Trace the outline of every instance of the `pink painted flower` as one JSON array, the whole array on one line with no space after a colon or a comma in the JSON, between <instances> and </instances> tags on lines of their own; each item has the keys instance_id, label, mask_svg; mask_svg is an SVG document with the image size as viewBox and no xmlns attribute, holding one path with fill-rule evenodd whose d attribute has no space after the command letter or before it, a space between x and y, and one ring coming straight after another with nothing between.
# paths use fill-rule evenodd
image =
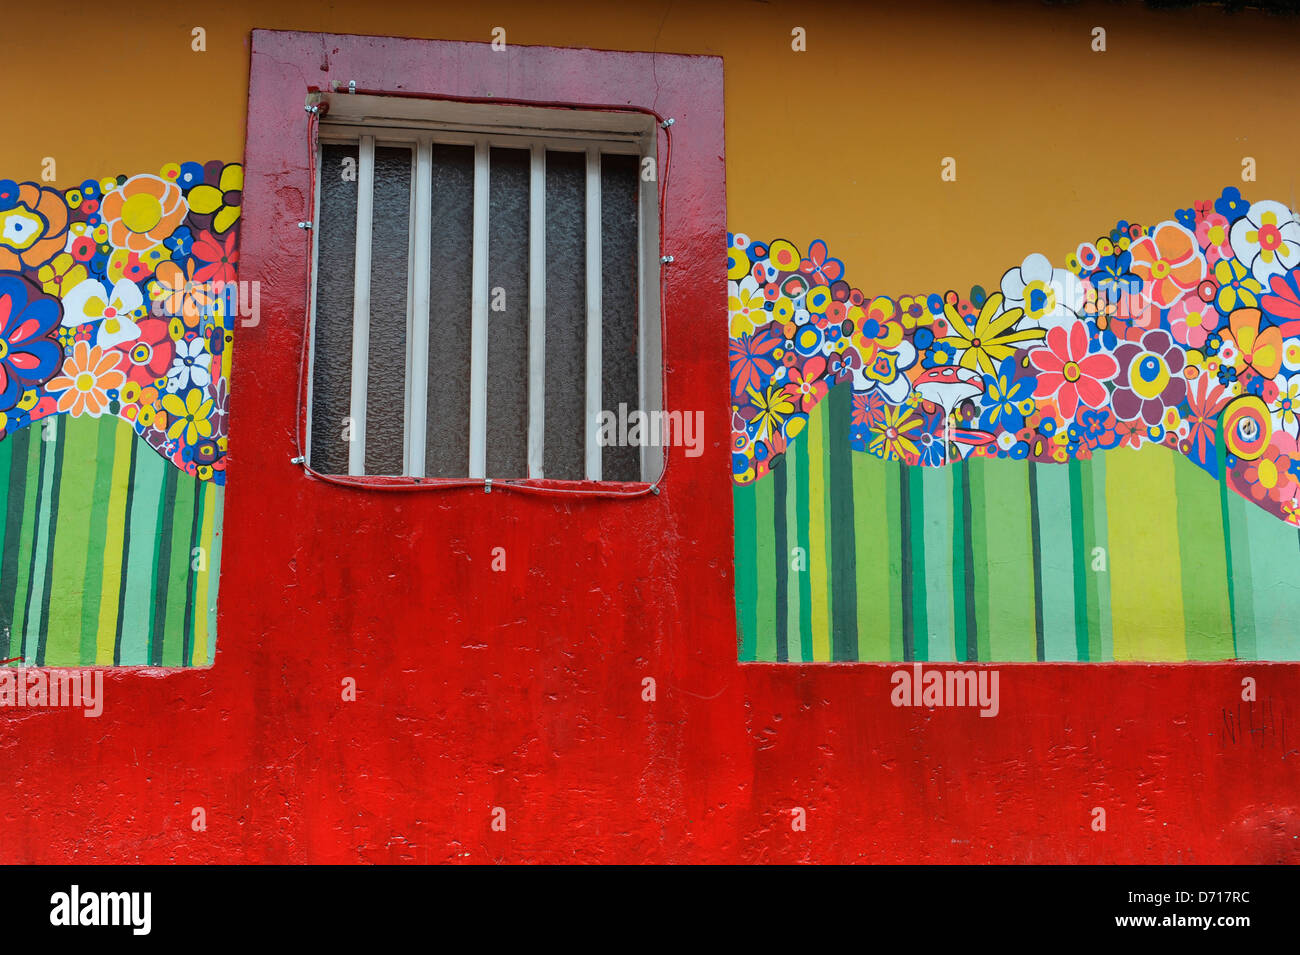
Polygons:
<instances>
[{"instance_id":1,"label":"pink painted flower","mask_svg":"<svg viewBox=\"0 0 1300 955\"><path fill-rule=\"evenodd\" d=\"M236 235L234 230L226 235L223 246L210 232L203 232L193 245L192 251L195 258L205 264L194 273L193 281L197 283L211 282L216 283L227 283L234 282L236 278L236 266L239 254L235 247Z\"/></svg>"},{"instance_id":2,"label":"pink painted flower","mask_svg":"<svg viewBox=\"0 0 1300 955\"><path fill-rule=\"evenodd\" d=\"M1183 297L1170 310L1168 316L1174 339L1191 348L1201 348L1210 332L1217 328L1220 316L1214 306L1203 301L1200 296L1192 294Z\"/></svg>"},{"instance_id":3,"label":"pink painted flower","mask_svg":"<svg viewBox=\"0 0 1300 955\"><path fill-rule=\"evenodd\" d=\"M1079 404L1100 409L1107 403L1108 394L1104 383L1112 380L1119 370L1114 356L1107 352L1089 354L1087 329L1083 322L1075 322L1068 328L1058 326L1049 330L1044 346L1030 352L1029 361L1039 370L1036 398L1053 398L1063 418L1072 419Z\"/></svg>"},{"instance_id":4,"label":"pink painted flower","mask_svg":"<svg viewBox=\"0 0 1300 955\"><path fill-rule=\"evenodd\" d=\"M822 378L826 369L826 361L820 356L812 356L806 360L801 368L791 368L788 375L789 382L784 389L788 396L798 402L801 411L809 413L828 392L829 387Z\"/></svg>"},{"instance_id":5,"label":"pink painted flower","mask_svg":"<svg viewBox=\"0 0 1300 955\"><path fill-rule=\"evenodd\" d=\"M1233 258L1233 252L1230 241L1230 225L1225 217L1214 211L1202 217L1198 217L1196 227L1196 237L1199 247L1204 251L1208 264L1212 265L1219 260Z\"/></svg>"}]
</instances>

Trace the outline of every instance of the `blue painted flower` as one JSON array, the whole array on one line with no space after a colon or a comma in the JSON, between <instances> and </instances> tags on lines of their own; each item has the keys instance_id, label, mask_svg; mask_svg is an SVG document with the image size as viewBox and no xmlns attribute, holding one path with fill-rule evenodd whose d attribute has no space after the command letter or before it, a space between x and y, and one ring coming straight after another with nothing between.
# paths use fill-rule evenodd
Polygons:
<instances>
[{"instance_id":1,"label":"blue painted flower","mask_svg":"<svg viewBox=\"0 0 1300 955\"><path fill-rule=\"evenodd\" d=\"M43 383L56 372L63 352L50 334L60 323L63 312L57 299L43 295L33 283L16 273L0 273L0 411L7 411L17 403L23 391Z\"/></svg>"},{"instance_id":2,"label":"blue painted flower","mask_svg":"<svg viewBox=\"0 0 1300 955\"><path fill-rule=\"evenodd\" d=\"M952 346L944 342L940 341L933 344L930 350L926 352L922 360L922 367L927 368L950 366L956 365L956 351Z\"/></svg>"},{"instance_id":3,"label":"blue painted flower","mask_svg":"<svg viewBox=\"0 0 1300 955\"><path fill-rule=\"evenodd\" d=\"M979 400L984 409L981 418L981 429L992 432L1000 430L1011 432L1018 431L1023 427L1025 417L1033 412L1035 405L1032 395L1037 386L1037 376L1031 375L1015 378L1018 366L1014 355L1001 360L996 375L984 374L984 393Z\"/></svg>"},{"instance_id":4,"label":"blue painted flower","mask_svg":"<svg viewBox=\"0 0 1300 955\"><path fill-rule=\"evenodd\" d=\"M162 244L170 251L172 260L183 264L183 260L190 255L193 244L193 237L188 227L181 226L172 233Z\"/></svg>"},{"instance_id":5,"label":"blue painted flower","mask_svg":"<svg viewBox=\"0 0 1300 955\"><path fill-rule=\"evenodd\" d=\"M1223 190L1222 196L1215 203L1215 211L1226 218L1231 223L1245 215L1249 208L1249 204L1240 193L1236 187L1228 187Z\"/></svg>"},{"instance_id":6,"label":"blue painted flower","mask_svg":"<svg viewBox=\"0 0 1300 955\"><path fill-rule=\"evenodd\" d=\"M1194 231L1196 227L1196 216L1194 208L1181 209L1176 211L1175 216L1177 222L1189 230Z\"/></svg>"},{"instance_id":7,"label":"blue painted flower","mask_svg":"<svg viewBox=\"0 0 1300 955\"><path fill-rule=\"evenodd\" d=\"M1098 268L1090 274L1090 280L1099 293L1104 294L1111 303L1118 303L1124 293L1134 294L1141 290L1142 284L1141 278L1131 271L1132 257L1130 251L1117 249L1114 253L1102 258Z\"/></svg>"},{"instance_id":8,"label":"blue painted flower","mask_svg":"<svg viewBox=\"0 0 1300 955\"><path fill-rule=\"evenodd\" d=\"M3 211L14 208L18 203L19 191L18 185L14 180L4 179L0 181L0 211Z\"/></svg>"},{"instance_id":9,"label":"blue painted flower","mask_svg":"<svg viewBox=\"0 0 1300 955\"><path fill-rule=\"evenodd\" d=\"M187 162L181 165L176 181L183 191L187 191L193 187L203 183L205 179L204 166L196 162Z\"/></svg>"}]
</instances>

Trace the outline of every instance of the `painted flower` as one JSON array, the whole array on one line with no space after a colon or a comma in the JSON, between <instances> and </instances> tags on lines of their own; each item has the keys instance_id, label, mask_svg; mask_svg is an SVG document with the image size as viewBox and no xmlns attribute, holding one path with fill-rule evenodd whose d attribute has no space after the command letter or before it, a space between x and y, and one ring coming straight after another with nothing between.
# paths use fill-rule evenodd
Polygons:
<instances>
[{"instance_id":1,"label":"painted flower","mask_svg":"<svg viewBox=\"0 0 1300 955\"><path fill-rule=\"evenodd\" d=\"M97 279L87 279L68 292L64 299L64 313L63 324L70 327L99 321L96 343L103 349L137 338L140 330L130 314L144 303L139 287L125 279L118 281L109 292Z\"/></svg>"},{"instance_id":2,"label":"painted flower","mask_svg":"<svg viewBox=\"0 0 1300 955\"><path fill-rule=\"evenodd\" d=\"M729 347L732 395L738 401L749 388L760 388L770 380L779 362L773 355L783 343L779 334L771 328L763 328L752 334L745 333L737 338L731 338Z\"/></svg>"},{"instance_id":3,"label":"painted flower","mask_svg":"<svg viewBox=\"0 0 1300 955\"><path fill-rule=\"evenodd\" d=\"M1300 377L1289 379L1284 375L1280 375L1273 380L1277 390L1277 394L1268 406L1272 419L1273 426L1276 431L1284 431L1294 436L1300 435Z\"/></svg>"},{"instance_id":4,"label":"painted flower","mask_svg":"<svg viewBox=\"0 0 1300 955\"><path fill-rule=\"evenodd\" d=\"M1144 236L1132 244L1129 251L1132 258L1131 271L1146 283L1146 292L1151 302L1161 309L1169 308L1184 295L1194 289L1205 276L1207 267L1198 245L1196 236L1183 226L1173 221L1166 221L1156 226L1150 235Z\"/></svg>"},{"instance_id":5,"label":"painted flower","mask_svg":"<svg viewBox=\"0 0 1300 955\"><path fill-rule=\"evenodd\" d=\"M1184 353L1167 332L1157 329L1146 332L1139 342L1123 342L1115 349L1115 358L1119 366L1111 401L1116 417L1122 420L1132 420L1140 417L1149 426L1158 425L1167 408L1179 405L1186 397L1186 380L1182 374L1185 363Z\"/></svg>"},{"instance_id":6,"label":"painted flower","mask_svg":"<svg viewBox=\"0 0 1300 955\"><path fill-rule=\"evenodd\" d=\"M126 363L123 367L129 381L143 388L154 383L166 375L175 355L175 345L165 320L151 318L141 320L138 324L138 337L129 343L122 343L121 349L126 357Z\"/></svg>"},{"instance_id":7,"label":"painted flower","mask_svg":"<svg viewBox=\"0 0 1300 955\"><path fill-rule=\"evenodd\" d=\"M1197 220L1196 227L1197 243L1204 252L1208 264L1212 266L1221 259L1235 257L1230 242L1230 225L1225 216L1212 212Z\"/></svg>"},{"instance_id":8,"label":"painted flower","mask_svg":"<svg viewBox=\"0 0 1300 955\"><path fill-rule=\"evenodd\" d=\"M1004 309L1020 308L1023 312L1027 323L1026 328L1036 325L1046 328L1065 325L1073 321L1077 310L1082 307L1083 297L1082 284L1075 275L1065 269L1053 269L1048 259L1040 254L1034 253L1025 258L1020 267L1007 270L1001 281L1001 288L1004 298Z\"/></svg>"},{"instance_id":9,"label":"painted flower","mask_svg":"<svg viewBox=\"0 0 1300 955\"><path fill-rule=\"evenodd\" d=\"M756 279L751 276L747 276L739 282L728 282L728 300L730 335L733 339L754 331L756 327L766 324L772 317L766 310L766 301L762 289Z\"/></svg>"},{"instance_id":10,"label":"painted flower","mask_svg":"<svg viewBox=\"0 0 1300 955\"><path fill-rule=\"evenodd\" d=\"M1284 337L1300 336L1300 267L1284 275L1272 275L1269 280L1269 293L1261 296L1259 303L1268 319L1280 327Z\"/></svg>"},{"instance_id":11,"label":"painted flower","mask_svg":"<svg viewBox=\"0 0 1300 955\"><path fill-rule=\"evenodd\" d=\"M1040 341L1046 333L1041 327L1018 329L1017 326L1024 316L1024 311L1016 307L1002 311L1003 297L1002 293L995 293L986 300L974 322L969 324L952 303L945 304L944 315L953 334L937 340L952 347L959 353L959 366L978 370L987 375L995 374L996 363L1013 354L1021 343Z\"/></svg>"},{"instance_id":12,"label":"painted flower","mask_svg":"<svg viewBox=\"0 0 1300 955\"><path fill-rule=\"evenodd\" d=\"M14 190L15 195L0 208L0 271L18 271L23 268L36 268L64 250L68 223L68 208L61 192L32 183L23 183Z\"/></svg>"},{"instance_id":13,"label":"painted flower","mask_svg":"<svg viewBox=\"0 0 1300 955\"><path fill-rule=\"evenodd\" d=\"M1248 268L1237 259L1222 259L1214 266L1214 276L1220 287L1215 301L1218 309L1226 314L1240 307L1255 308L1259 303L1258 297L1263 289L1261 283L1254 278Z\"/></svg>"},{"instance_id":14,"label":"painted flower","mask_svg":"<svg viewBox=\"0 0 1300 955\"><path fill-rule=\"evenodd\" d=\"M1214 383L1211 375L1201 373L1188 389L1187 397L1188 413L1184 418L1189 430L1182 449L1194 462L1208 469L1211 465L1213 454L1217 440L1217 427L1219 413L1232 397L1232 393Z\"/></svg>"},{"instance_id":15,"label":"painted flower","mask_svg":"<svg viewBox=\"0 0 1300 955\"><path fill-rule=\"evenodd\" d=\"M1266 283L1271 275L1281 275L1300 263L1300 220L1282 203L1267 200L1253 203L1243 217L1235 222L1231 229L1231 243L1238 259L1247 264L1255 278L1261 283Z\"/></svg>"},{"instance_id":16,"label":"painted flower","mask_svg":"<svg viewBox=\"0 0 1300 955\"><path fill-rule=\"evenodd\" d=\"M197 328L201 318L211 312L214 302L209 286L196 278L196 263L191 259L187 264L187 271L183 272L179 265L170 261L162 263L159 267L154 282L150 284L149 292L152 303L151 310L154 315L181 316L186 327Z\"/></svg>"},{"instance_id":17,"label":"painted flower","mask_svg":"<svg viewBox=\"0 0 1300 955\"><path fill-rule=\"evenodd\" d=\"M784 390L797 403L800 410L806 413L811 411L828 393L829 385L821 379L826 370L826 362L821 356L814 356L807 359L801 368L792 368L789 373L789 381Z\"/></svg>"},{"instance_id":18,"label":"painted flower","mask_svg":"<svg viewBox=\"0 0 1300 955\"><path fill-rule=\"evenodd\" d=\"M183 437L186 445L193 445L201 438L206 438L212 435L212 426L209 418L213 405L213 400L205 397L205 391L200 387L190 388L183 400L180 395L171 393L163 395L161 401L163 410L169 415L169 425L166 433L169 439L179 439Z\"/></svg>"},{"instance_id":19,"label":"painted flower","mask_svg":"<svg viewBox=\"0 0 1300 955\"><path fill-rule=\"evenodd\" d=\"M108 240L114 247L131 252L142 253L159 245L175 231L187 214L187 206L179 186L153 175L141 174L130 178L120 186L104 196L101 213L108 230Z\"/></svg>"},{"instance_id":20,"label":"painted flower","mask_svg":"<svg viewBox=\"0 0 1300 955\"><path fill-rule=\"evenodd\" d=\"M1226 364L1225 353L1233 356L1232 366L1239 372L1250 371L1266 379L1272 380L1281 369L1283 354L1283 343L1281 333L1275 325L1260 329L1261 312L1254 308L1240 308L1229 315L1229 328L1220 333L1225 343L1219 354Z\"/></svg>"},{"instance_id":21,"label":"painted flower","mask_svg":"<svg viewBox=\"0 0 1300 955\"><path fill-rule=\"evenodd\" d=\"M210 366L212 357L206 348L206 341L200 336L189 341L181 340L176 343L176 356L167 375L167 391L178 392L190 387L206 387L211 379Z\"/></svg>"},{"instance_id":22,"label":"painted flower","mask_svg":"<svg viewBox=\"0 0 1300 955\"><path fill-rule=\"evenodd\" d=\"M217 234L225 233L239 219L241 211L243 183L243 169L241 164L228 164L221 171L217 186L202 184L194 186L188 193L189 206L196 213L201 215L214 214L212 228Z\"/></svg>"},{"instance_id":23,"label":"painted flower","mask_svg":"<svg viewBox=\"0 0 1300 955\"><path fill-rule=\"evenodd\" d=\"M1168 319L1173 336L1181 344L1198 349L1203 346L1209 333L1217 329L1220 319L1219 312L1197 295L1186 295L1169 310Z\"/></svg>"},{"instance_id":24,"label":"painted flower","mask_svg":"<svg viewBox=\"0 0 1300 955\"><path fill-rule=\"evenodd\" d=\"M1119 371L1115 356L1105 351L1090 353L1087 329L1080 321L1068 328L1054 328L1048 332L1044 347L1029 352L1029 361L1039 372L1035 393L1038 398L1053 400L1063 419L1071 420L1080 404L1093 408L1103 408L1109 395L1104 383L1111 382Z\"/></svg>"},{"instance_id":25,"label":"painted flower","mask_svg":"<svg viewBox=\"0 0 1300 955\"><path fill-rule=\"evenodd\" d=\"M1000 429L1011 432L1018 431L1023 427L1025 418L1036 408L1033 397L1037 384L1037 379L1033 374L1016 377L1018 366L1015 357L1006 357L999 366L996 375L984 374L984 391L980 400L985 409L981 418L981 428L988 431ZM1065 330L1059 326L1051 330Z\"/></svg>"},{"instance_id":26,"label":"painted flower","mask_svg":"<svg viewBox=\"0 0 1300 955\"><path fill-rule=\"evenodd\" d=\"M885 460L899 460L915 462L919 454L917 439L924 426L924 420L913 408L906 406L885 405L880 421L870 427L870 439L866 449L872 454Z\"/></svg>"},{"instance_id":27,"label":"painted flower","mask_svg":"<svg viewBox=\"0 0 1300 955\"><path fill-rule=\"evenodd\" d=\"M1089 276L1089 283L1109 302L1118 304L1124 297L1136 294L1140 290L1142 282L1140 277L1132 271L1132 255L1128 251L1116 249L1100 258L1098 267Z\"/></svg>"},{"instance_id":28,"label":"painted flower","mask_svg":"<svg viewBox=\"0 0 1300 955\"><path fill-rule=\"evenodd\" d=\"M829 257L826 243L819 238L810 244L808 255L799 262L799 271L808 277L813 284L829 285L843 278L845 269L841 260Z\"/></svg>"},{"instance_id":29,"label":"painted flower","mask_svg":"<svg viewBox=\"0 0 1300 955\"><path fill-rule=\"evenodd\" d=\"M71 289L89 277L84 266L80 265L71 253L63 252L54 257L51 261L40 267L37 273L37 279L41 282L43 290L48 294L61 298Z\"/></svg>"},{"instance_id":30,"label":"painted flower","mask_svg":"<svg viewBox=\"0 0 1300 955\"><path fill-rule=\"evenodd\" d=\"M75 417L83 415L98 417L109 407L107 391L121 387L127 379L118 367L121 356L118 351L106 350L83 341L75 344L72 354L64 360L60 375L50 379L46 386L49 393L62 392L58 397L57 410Z\"/></svg>"},{"instance_id":31,"label":"painted flower","mask_svg":"<svg viewBox=\"0 0 1300 955\"><path fill-rule=\"evenodd\" d=\"M0 273L0 413L15 407L25 391L30 391L50 377L58 367L62 350L50 334L60 323L60 306L57 300L43 295L29 279L15 273Z\"/></svg>"},{"instance_id":32,"label":"painted flower","mask_svg":"<svg viewBox=\"0 0 1300 955\"><path fill-rule=\"evenodd\" d=\"M193 279L197 282L230 283L235 281L238 253L235 247L236 235L233 231L225 236L224 242L219 241L209 232L203 232L193 246L193 257L205 264L194 273Z\"/></svg>"}]
</instances>

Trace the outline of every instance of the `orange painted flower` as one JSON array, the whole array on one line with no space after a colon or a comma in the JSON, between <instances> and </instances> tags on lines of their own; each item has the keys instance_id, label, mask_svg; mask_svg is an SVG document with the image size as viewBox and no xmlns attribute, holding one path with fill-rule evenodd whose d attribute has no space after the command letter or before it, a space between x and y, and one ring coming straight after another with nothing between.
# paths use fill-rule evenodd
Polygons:
<instances>
[{"instance_id":1,"label":"orange painted flower","mask_svg":"<svg viewBox=\"0 0 1300 955\"><path fill-rule=\"evenodd\" d=\"M75 417L85 414L98 418L108 407L109 401L106 391L121 388L125 381L125 375L117 368L121 355L116 351L105 351L84 341L77 341L72 354L64 360L60 375L53 378L45 385L48 392L64 391L58 398L57 408L59 412L68 413Z\"/></svg>"},{"instance_id":2,"label":"orange painted flower","mask_svg":"<svg viewBox=\"0 0 1300 955\"><path fill-rule=\"evenodd\" d=\"M120 187L105 195L100 208L103 220L108 229L109 242L117 248L135 252L144 252L158 245L172 234L189 212L179 186L152 175L137 175L129 179Z\"/></svg>"},{"instance_id":3,"label":"orange painted flower","mask_svg":"<svg viewBox=\"0 0 1300 955\"><path fill-rule=\"evenodd\" d=\"M192 259L188 263L188 275L175 262L169 261L159 266L156 273L156 281L150 285L150 297L155 304L153 309L154 315L182 316L186 327L193 328L198 325L201 317L211 312L214 300L208 283L197 283L193 280L196 262Z\"/></svg>"},{"instance_id":4,"label":"orange painted flower","mask_svg":"<svg viewBox=\"0 0 1300 955\"><path fill-rule=\"evenodd\" d=\"M1195 288L1205 276L1207 267L1194 234L1176 222L1164 222L1155 227L1152 233L1134 242L1129 250L1132 257L1131 271L1143 279L1151 301L1160 308L1169 308L1185 294Z\"/></svg>"},{"instance_id":5,"label":"orange painted flower","mask_svg":"<svg viewBox=\"0 0 1300 955\"><path fill-rule=\"evenodd\" d=\"M63 251L68 225L68 210L62 193L31 183L23 183L18 188L15 203L0 212L0 271L20 271L23 267L36 268Z\"/></svg>"},{"instance_id":6,"label":"orange painted flower","mask_svg":"<svg viewBox=\"0 0 1300 955\"><path fill-rule=\"evenodd\" d=\"M1229 329L1221 333L1225 343L1235 344L1237 353L1236 366L1239 371L1249 369L1267 379L1273 379L1280 371L1283 355L1283 340L1278 326L1271 326L1259 331L1261 315L1260 309L1242 308L1234 311L1229 317Z\"/></svg>"}]
</instances>

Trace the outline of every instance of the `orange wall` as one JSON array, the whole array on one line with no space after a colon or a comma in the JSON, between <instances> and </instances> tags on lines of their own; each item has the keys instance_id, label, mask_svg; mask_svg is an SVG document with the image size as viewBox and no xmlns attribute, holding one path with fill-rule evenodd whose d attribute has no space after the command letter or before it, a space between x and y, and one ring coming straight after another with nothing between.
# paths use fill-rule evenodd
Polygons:
<instances>
[{"instance_id":1,"label":"orange wall","mask_svg":"<svg viewBox=\"0 0 1300 955\"><path fill-rule=\"evenodd\" d=\"M254 27L487 41L494 26L504 26L510 43L720 54L726 59L728 224L757 238L788 237L801 246L820 235L845 262L852 281L870 292L893 293L996 284L1003 271L1032 251L1043 251L1058 265L1082 238L1100 234L1121 218L1150 223L1234 183L1249 197L1295 202L1300 126L1295 120L1295 51L1300 48L1300 19L1225 13L1216 8L1160 13L1134 3L1046 6L1038 2L873 4L766 2L567 4L572 15L559 15L553 3L309 2L305 0L239 0L206 8L133 1L94 12L79 2L19 4L8 10L2 48L10 81L0 88L0 111L9 126L0 142L0 177L38 179L43 156L55 157L61 187L91 176L156 170L164 161L242 156L250 31ZM1258 183L1241 185L1241 160L1248 154L1258 162ZM941 183L938 169L944 155L957 158L958 180ZM207 30L207 53L192 52L190 30L197 25ZM1092 27L1107 29L1108 52L1091 52ZM790 50L792 27L807 29L808 52Z\"/></svg>"}]
</instances>

